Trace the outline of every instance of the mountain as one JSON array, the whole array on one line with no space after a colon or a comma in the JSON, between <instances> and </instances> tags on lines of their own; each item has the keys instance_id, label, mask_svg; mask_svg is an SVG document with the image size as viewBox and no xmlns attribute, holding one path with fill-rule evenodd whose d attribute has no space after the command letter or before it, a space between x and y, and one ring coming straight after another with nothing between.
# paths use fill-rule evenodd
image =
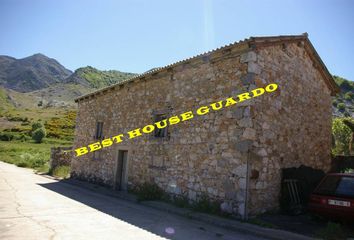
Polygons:
<instances>
[{"instance_id":1,"label":"mountain","mask_svg":"<svg viewBox=\"0 0 354 240\"><path fill-rule=\"evenodd\" d=\"M12 57L6 56L0 56L0 85L8 89L15 90L19 92L28 92L48 87L54 84L63 82L67 78L73 73L64 67L57 61L42 54L37 54L21 59L16 59Z\"/></svg>"},{"instance_id":2,"label":"mountain","mask_svg":"<svg viewBox=\"0 0 354 240\"><path fill-rule=\"evenodd\" d=\"M90 66L79 68L73 73L60 64L59 62L42 54L36 54L29 57L18 59L8 56L0 56L0 90L2 87L2 93L15 108L31 108L64 107L75 108L74 98L93 91L96 89L108 86L135 76L137 74L123 72L115 70L101 71Z\"/></svg>"},{"instance_id":3,"label":"mountain","mask_svg":"<svg viewBox=\"0 0 354 240\"><path fill-rule=\"evenodd\" d=\"M72 75L65 80L66 83L73 83L80 84L84 86L97 89L100 88L105 87L136 76L137 74L122 72L116 70L102 71L99 70L90 66L80 68L75 71Z\"/></svg>"},{"instance_id":4,"label":"mountain","mask_svg":"<svg viewBox=\"0 0 354 240\"><path fill-rule=\"evenodd\" d=\"M340 93L335 97L334 98L332 104L333 105L332 110L334 116L341 117L353 117L354 119L354 82L338 76L333 76L335 81L336 82L340 89Z\"/></svg>"}]
</instances>

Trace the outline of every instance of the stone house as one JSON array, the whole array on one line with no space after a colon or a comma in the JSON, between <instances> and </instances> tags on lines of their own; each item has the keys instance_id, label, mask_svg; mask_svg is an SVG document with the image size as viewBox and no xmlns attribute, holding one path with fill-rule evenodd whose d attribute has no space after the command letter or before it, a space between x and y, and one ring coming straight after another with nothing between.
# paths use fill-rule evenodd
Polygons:
<instances>
[{"instance_id":1,"label":"stone house","mask_svg":"<svg viewBox=\"0 0 354 240\"><path fill-rule=\"evenodd\" d=\"M207 194L210 198L223 201L223 206L241 216L252 215L278 208L281 180L281 168L297 167L301 164L326 171L330 169L331 129L331 98L339 91L336 84L306 34L293 36L253 37L150 71L128 80L96 91L76 99L78 110L74 149L96 141L138 128L159 120L251 90L272 83L278 84L279 88L274 93L264 95L206 115L135 138L72 159L72 177L106 185L123 190L147 182L155 183L167 192L186 196L191 200L195 200L203 194Z\"/></svg>"}]
</instances>

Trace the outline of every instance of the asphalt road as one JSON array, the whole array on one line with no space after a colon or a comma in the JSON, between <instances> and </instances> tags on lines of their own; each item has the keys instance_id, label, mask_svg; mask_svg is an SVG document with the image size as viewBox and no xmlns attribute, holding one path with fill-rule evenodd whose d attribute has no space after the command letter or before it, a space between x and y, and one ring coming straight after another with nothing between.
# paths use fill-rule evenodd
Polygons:
<instances>
[{"instance_id":1,"label":"asphalt road","mask_svg":"<svg viewBox=\"0 0 354 240\"><path fill-rule=\"evenodd\" d=\"M147 239L218 239L238 239L257 240L261 238L228 230L171 214L134 203L97 193L93 191L64 183L34 174L32 170L20 168L0 161L0 239L23 239L28 240L55 239L136 239L140 240Z\"/></svg>"}]
</instances>

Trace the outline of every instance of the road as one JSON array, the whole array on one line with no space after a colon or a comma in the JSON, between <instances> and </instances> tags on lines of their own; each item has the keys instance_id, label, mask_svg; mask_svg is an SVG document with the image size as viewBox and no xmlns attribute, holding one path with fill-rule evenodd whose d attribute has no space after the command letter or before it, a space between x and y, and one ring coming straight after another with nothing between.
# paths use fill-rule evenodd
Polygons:
<instances>
[{"instance_id":1,"label":"road","mask_svg":"<svg viewBox=\"0 0 354 240\"><path fill-rule=\"evenodd\" d=\"M228 230L154 209L131 202L97 193L91 190L85 189L35 174L29 169L20 168L0 161L0 239L19 239L34 240L47 239L53 240L62 239L136 239L140 240L147 239L218 239L237 239L260 240L261 238Z\"/></svg>"}]
</instances>

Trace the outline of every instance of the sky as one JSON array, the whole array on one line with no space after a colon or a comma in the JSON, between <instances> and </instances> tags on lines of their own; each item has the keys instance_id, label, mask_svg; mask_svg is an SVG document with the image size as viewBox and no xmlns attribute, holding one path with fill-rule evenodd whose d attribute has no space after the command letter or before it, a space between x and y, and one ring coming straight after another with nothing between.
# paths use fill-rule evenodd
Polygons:
<instances>
[{"instance_id":1,"label":"sky","mask_svg":"<svg viewBox=\"0 0 354 240\"><path fill-rule=\"evenodd\" d=\"M89 65L102 70L118 70L128 72L141 73L155 67L161 67L186 58L253 36L297 35L307 32L312 43L331 73L354 81L354 0L254 0L250 1L232 0L180 0L176 1L158 0L129 0L123 1L115 0L0 0L0 55L7 55L17 58L23 58L37 53L41 53L57 60L68 69L72 70Z\"/></svg>"}]
</instances>

